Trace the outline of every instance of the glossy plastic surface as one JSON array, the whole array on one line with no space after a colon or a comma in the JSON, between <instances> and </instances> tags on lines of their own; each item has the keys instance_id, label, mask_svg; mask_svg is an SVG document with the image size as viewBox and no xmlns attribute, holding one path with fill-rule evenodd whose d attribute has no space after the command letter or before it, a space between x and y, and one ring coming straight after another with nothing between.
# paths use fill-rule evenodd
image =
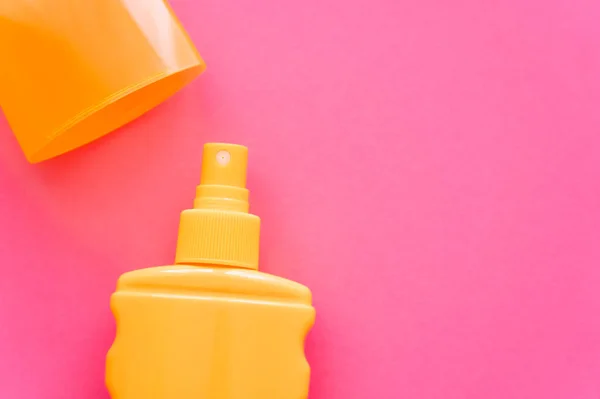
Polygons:
<instances>
[{"instance_id":1,"label":"glossy plastic surface","mask_svg":"<svg viewBox=\"0 0 600 399\"><path fill-rule=\"evenodd\" d=\"M174 14L163 0L1 0L0 6L0 104L29 161L36 162L50 158L85 144L127 123L159 104L195 78L204 69L205 65Z\"/></svg>"},{"instance_id":2,"label":"glossy plastic surface","mask_svg":"<svg viewBox=\"0 0 600 399\"><path fill-rule=\"evenodd\" d=\"M310 371L304 355L304 338L315 320L310 291L302 285L277 277L251 270L218 267L168 266L130 272L120 278L117 291L112 297L111 306L117 321L117 337L107 357L107 386L113 399L303 399L307 397Z\"/></svg>"}]
</instances>

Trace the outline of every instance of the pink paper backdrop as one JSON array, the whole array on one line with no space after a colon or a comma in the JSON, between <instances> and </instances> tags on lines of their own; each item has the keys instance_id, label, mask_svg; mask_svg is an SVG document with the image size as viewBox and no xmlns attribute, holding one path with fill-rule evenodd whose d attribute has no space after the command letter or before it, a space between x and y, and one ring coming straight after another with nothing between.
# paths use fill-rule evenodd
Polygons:
<instances>
[{"instance_id":1,"label":"pink paper backdrop","mask_svg":"<svg viewBox=\"0 0 600 399\"><path fill-rule=\"evenodd\" d=\"M306 346L313 373L310 399L487 398L598 399L600 391L600 5L591 0L507 1L376 0L372 1L173 0L173 6L209 64L209 71L181 94L133 124L84 149L40 165L27 165L4 119L0 120L0 393L2 399L108 399L103 385L104 357L115 332L107 301L119 274L132 269L172 262L179 212L191 204L199 176L201 145L209 140L244 143L251 148L250 183L253 211L263 217L262 270L303 282L312 288L319 318Z\"/></svg>"}]
</instances>

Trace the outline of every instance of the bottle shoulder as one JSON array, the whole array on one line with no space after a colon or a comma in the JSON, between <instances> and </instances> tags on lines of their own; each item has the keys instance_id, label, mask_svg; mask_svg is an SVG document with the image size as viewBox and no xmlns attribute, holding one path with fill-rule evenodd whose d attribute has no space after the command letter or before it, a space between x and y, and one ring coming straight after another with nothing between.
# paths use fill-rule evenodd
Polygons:
<instances>
[{"instance_id":1,"label":"bottle shoulder","mask_svg":"<svg viewBox=\"0 0 600 399\"><path fill-rule=\"evenodd\" d=\"M190 294L194 295L206 293L213 294L221 294L229 296L241 295L267 299L289 301L308 305L312 304L312 295L309 289L303 285L290 280L258 271L238 268L182 265L170 265L137 270L123 274L119 279L116 292L131 291L150 291L168 294Z\"/></svg>"}]
</instances>

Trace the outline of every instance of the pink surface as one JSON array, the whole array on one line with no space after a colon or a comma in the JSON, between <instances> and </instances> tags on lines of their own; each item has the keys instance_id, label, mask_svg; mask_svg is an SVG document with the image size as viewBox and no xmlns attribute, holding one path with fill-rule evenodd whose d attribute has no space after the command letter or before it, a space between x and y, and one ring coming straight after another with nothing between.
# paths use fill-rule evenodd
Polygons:
<instances>
[{"instance_id":1,"label":"pink surface","mask_svg":"<svg viewBox=\"0 0 600 399\"><path fill-rule=\"evenodd\" d=\"M129 269L172 263L179 213L191 204L199 175L201 145L208 140L246 143L251 149L250 183L253 211L263 217L262 270L303 282L312 288L319 317L306 347L313 369L311 399L482 398L598 399L600 390L600 5L591 1L368 1L308 0L300 2L233 0L212 1L176 0L172 2L209 65L209 71L185 91L145 117L97 143L50 162L35 166L27 165L5 121L0 119L0 397L10 399L108 399L103 384L104 357L115 332L107 301L118 276Z\"/></svg>"}]
</instances>

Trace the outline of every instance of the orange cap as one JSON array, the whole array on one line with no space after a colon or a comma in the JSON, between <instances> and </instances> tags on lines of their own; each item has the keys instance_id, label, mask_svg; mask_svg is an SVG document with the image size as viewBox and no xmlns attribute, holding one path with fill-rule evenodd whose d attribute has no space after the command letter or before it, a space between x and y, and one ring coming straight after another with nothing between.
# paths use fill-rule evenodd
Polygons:
<instances>
[{"instance_id":1,"label":"orange cap","mask_svg":"<svg viewBox=\"0 0 600 399\"><path fill-rule=\"evenodd\" d=\"M88 143L131 121L162 102L190 82L205 69L205 65L178 20L164 0L87 0L83 1L63 0L0 0L0 104L29 162L43 161Z\"/></svg>"},{"instance_id":2,"label":"orange cap","mask_svg":"<svg viewBox=\"0 0 600 399\"><path fill-rule=\"evenodd\" d=\"M175 264L222 265L254 269L258 268L260 220L257 216L248 213L248 192L246 188L247 148L239 145L214 143L204 145L201 184L197 187L194 209L183 211L181 215Z\"/></svg>"}]
</instances>

